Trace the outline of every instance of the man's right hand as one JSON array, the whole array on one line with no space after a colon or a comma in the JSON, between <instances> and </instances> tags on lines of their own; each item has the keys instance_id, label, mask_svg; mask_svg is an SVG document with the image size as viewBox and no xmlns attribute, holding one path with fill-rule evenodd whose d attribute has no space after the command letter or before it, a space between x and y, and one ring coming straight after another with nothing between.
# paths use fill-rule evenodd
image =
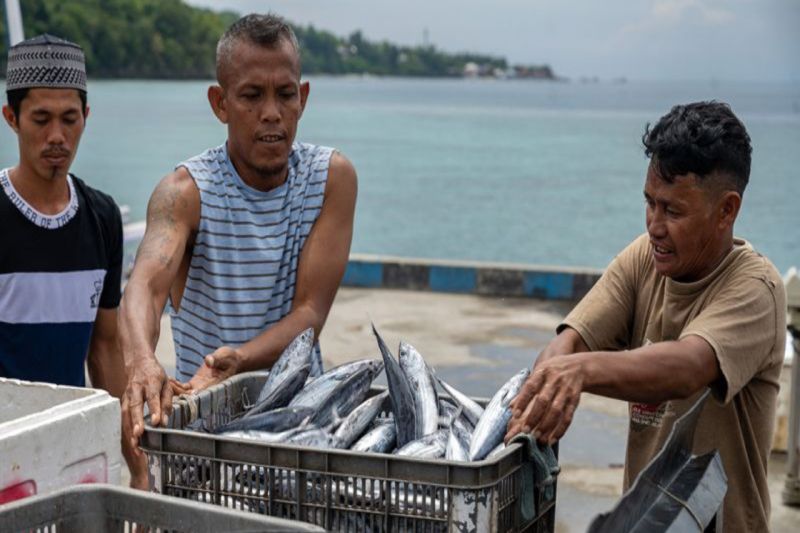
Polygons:
<instances>
[{"instance_id":1,"label":"man's right hand","mask_svg":"<svg viewBox=\"0 0 800 533\"><path fill-rule=\"evenodd\" d=\"M127 423L130 430L131 444L136 450L137 454L141 453L138 449L138 442L144 431L144 404L147 403L150 414L150 423L155 426L165 426L172 407L173 387L164 370L154 357L138 359L128 370L129 379L122 406L123 423Z\"/></svg>"},{"instance_id":2,"label":"man's right hand","mask_svg":"<svg viewBox=\"0 0 800 533\"><path fill-rule=\"evenodd\" d=\"M578 332L570 327L566 327L554 338L548 344L539 354L533 366L531 374L525 382L515 398L509 404L512 414L508 427L509 431L505 438L506 443L513 437L514 433L525 429L521 421L523 414L528 408L538 389L536 372L540 366L547 366L546 362L553 358L573 354L579 352L586 352L590 350Z\"/></svg>"}]
</instances>

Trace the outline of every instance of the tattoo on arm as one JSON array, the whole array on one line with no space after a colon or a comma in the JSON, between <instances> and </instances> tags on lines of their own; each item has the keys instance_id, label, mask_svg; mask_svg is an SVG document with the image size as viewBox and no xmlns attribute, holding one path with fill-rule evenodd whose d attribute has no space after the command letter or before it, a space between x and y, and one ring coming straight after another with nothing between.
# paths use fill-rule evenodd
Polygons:
<instances>
[{"instance_id":1,"label":"tattoo on arm","mask_svg":"<svg viewBox=\"0 0 800 533\"><path fill-rule=\"evenodd\" d=\"M178 223L175 213L176 209L186 208L188 204L187 200L183 197L179 188L175 184L168 181L162 181L155 190L148 206L147 221L147 229L136 255L136 260L147 258L153 259L167 267L172 266L173 258L167 253L176 238L175 233Z\"/></svg>"}]
</instances>

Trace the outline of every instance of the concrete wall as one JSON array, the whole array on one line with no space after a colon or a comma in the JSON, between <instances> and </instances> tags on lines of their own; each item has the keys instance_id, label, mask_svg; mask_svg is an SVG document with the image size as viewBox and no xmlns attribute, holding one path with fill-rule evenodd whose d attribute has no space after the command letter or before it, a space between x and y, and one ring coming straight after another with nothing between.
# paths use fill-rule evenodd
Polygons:
<instances>
[{"instance_id":1,"label":"concrete wall","mask_svg":"<svg viewBox=\"0 0 800 533\"><path fill-rule=\"evenodd\" d=\"M414 290L428 290L436 292L465 293L493 296L510 296L557 300L577 300L586 294L602 274L602 270L595 269L513 264L447 261L353 254L350 258L342 284L346 286L373 288L394 288Z\"/></svg>"}]
</instances>

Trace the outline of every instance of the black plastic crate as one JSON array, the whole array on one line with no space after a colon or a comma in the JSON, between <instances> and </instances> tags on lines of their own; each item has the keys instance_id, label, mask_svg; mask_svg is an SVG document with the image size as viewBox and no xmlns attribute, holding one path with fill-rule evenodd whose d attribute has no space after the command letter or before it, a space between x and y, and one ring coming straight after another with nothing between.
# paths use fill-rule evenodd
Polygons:
<instances>
[{"instance_id":1,"label":"black plastic crate","mask_svg":"<svg viewBox=\"0 0 800 533\"><path fill-rule=\"evenodd\" d=\"M523 464L530 461L521 445L514 443L493 459L469 463L337 450L319 449L280 444L270 444L184 430L186 426L201 418L209 429L226 423L256 398L267 376L267 372L252 372L236 376L195 396L183 397L175 402L169 428L146 427L141 444L149 459L152 489L157 492L283 518L308 522L336 531L477 531L478 532L554 531L555 481L534 491L535 514L526 520L521 516L521 478Z\"/></svg>"}]
</instances>

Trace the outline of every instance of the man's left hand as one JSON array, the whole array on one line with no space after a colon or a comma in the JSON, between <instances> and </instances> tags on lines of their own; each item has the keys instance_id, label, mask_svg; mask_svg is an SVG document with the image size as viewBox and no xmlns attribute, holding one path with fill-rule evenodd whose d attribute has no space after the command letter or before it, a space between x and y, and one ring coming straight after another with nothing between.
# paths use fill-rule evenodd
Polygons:
<instances>
[{"instance_id":1,"label":"man's left hand","mask_svg":"<svg viewBox=\"0 0 800 533\"><path fill-rule=\"evenodd\" d=\"M186 392L198 392L223 381L228 378L236 374L239 370L242 360L241 354L237 349L227 346L223 346L205 357L204 363L186 385L188 389Z\"/></svg>"},{"instance_id":2,"label":"man's left hand","mask_svg":"<svg viewBox=\"0 0 800 533\"><path fill-rule=\"evenodd\" d=\"M537 365L510 405L512 416L505 439L507 443L517 433L532 433L538 441L551 445L561 438L569 426L579 402L584 381L582 360L581 356L571 355L546 360Z\"/></svg>"}]
</instances>

